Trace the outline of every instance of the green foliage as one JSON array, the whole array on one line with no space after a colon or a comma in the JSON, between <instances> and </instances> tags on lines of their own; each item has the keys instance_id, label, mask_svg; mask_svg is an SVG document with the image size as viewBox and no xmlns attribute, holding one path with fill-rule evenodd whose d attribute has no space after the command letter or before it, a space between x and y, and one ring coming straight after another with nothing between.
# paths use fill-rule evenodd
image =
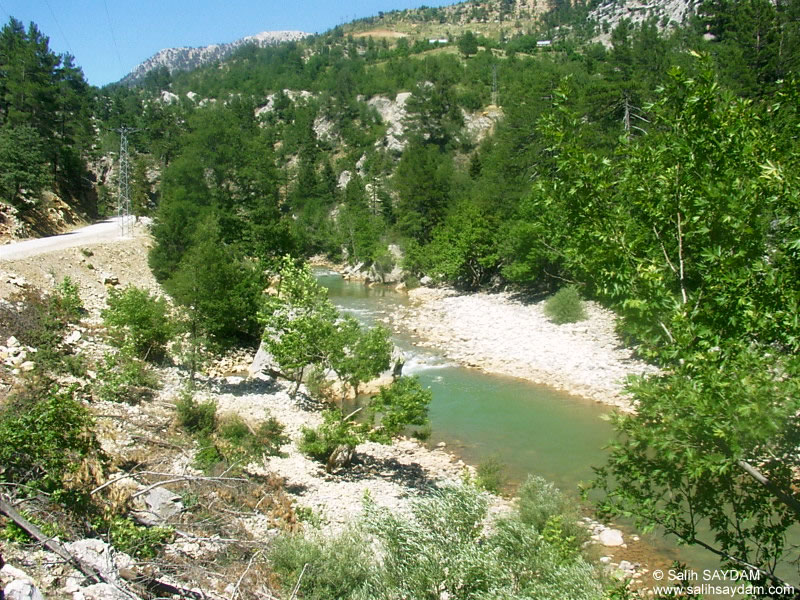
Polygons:
<instances>
[{"instance_id":1,"label":"green foliage","mask_svg":"<svg viewBox=\"0 0 800 600\"><path fill-rule=\"evenodd\" d=\"M323 411L323 424L314 429L304 427L299 445L300 451L321 462L327 462L335 450L341 446L352 448L367 439L383 443L391 443L392 438L398 436L410 425L425 426L429 424L427 417L428 406L431 400L431 392L422 388L417 379L404 377L397 380L390 385L382 387L379 392L370 402L368 407L369 421L359 423L349 419L345 421L342 411L337 408Z\"/></svg>"},{"instance_id":2,"label":"green foliage","mask_svg":"<svg viewBox=\"0 0 800 600\"><path fill-rule=\"evenodd\" d=\"M500 494L506 481L505 470L505 466L497 456L490 456L479 464L476 470L476 477L475 484L479 487L494 494Z\"/></svg>"},{"instance_id":3,"label":"green foliage","mask_svg":"<svg viewBox=\"0 0 800 600\"><path fill-rule=\"evenodd\" d=\"M88 411L81 401L76 388L63 389L50 380L35 374L26 381L26 389L12 395L0 413L0 462L3 466L0 476L0 481L28 486L34 490L39 490L49 493L64 493L68 486L71 474L76 472L86 461L93 459L102 460L103 456L93 430L94 423Z\"/></svg>"},{"instance_id":4,"label":"green foliage","mask_svg":"<svg viewBox=\"0 0 800 600\"><path fill-rule=\"evenodd\" d=\"M116 353L106 353L103 358L103 362L99 365L95 385L95 391L102 400L113 402L122 402L130 404L136 404L143 400L152 398L154 390L158 388L159 382L157 377L146 363L124 350Z\"/></svg>"},{"instance_id":5,"label":"green foliage","mask_svg":"<svg viewBox=\"0 0 800 600\"><path fill-rule=\"evenodd\" d=\"M21 513L27 520L39 528L43 533L49 537L65 537L66 533L63 527L58 523L43 520L34 515L22 509ZM19 544L27 544L34 541L29 534L13 521L9 519L3 529L0 529L0 539L2 539Z\"/></svg>"},{"instance_id":6,"label":"green foliage","mask_svg":"<svg viewBox=\"0 0 800 600\"><path fill-rule=\"evenodd\" d=\"M7 203L22 209L27 209L38 203L38 195L51 181L43 151L43 142L34 128L24 125L15 127L7 126L0 128L0 197Z\"/></svg>"},{"instance_id":7,"label":"green foliage","mask_svg":"<svg viewBox=\"0 0 800 600\"><path fill-rule=\"evenodd\" d=\"M423 247L410 245L407 262L414 265L416 270L427 273L439 282L449 282L466 289L477 289L487 284L493 275L497 273L500 261L500 253L496 238L498 219L488 211L473 203L464 202L454 207L441 226L436 229L430 243Z\"/></svg>"},{"instance_id":8,"label":"green foliage","mask_svg":"<svg viewBox=\"0 0 800 600\"><path fill-rule=\"evenodd\" d=\"M225 464L226 458L212 438L202 436L199 438L200 448L195 455L193 465L205 473L212 475L223 470L220 466Z\"/></svg>"},{"instance_id":9,"label":"green foliage","mask_svg":"<svg viewBox=\"0 0 800 600\"><path fill-rule=\"evenodd\" d=\"M205 436L209 435L217 429L216 403L212 401L198 403L189 390L184 390L177 401L176 406L178 424L189 432L196 435Z\"/></svg>"},{"instance_id":10,"label":"green foliage","mask_svg":"<svg viewBox=\"0 0 800 600\"><path fill-rule=\"evenodd\" d=\"M202 333L216 346L224 348L240 342L251 343L257 338L259 330L258 314L262 304L262 291L265 287L265 279L258 262L243 259L237 256L234 250L221 243L219 223L212 219L199 226L197 242L184 255L176 270L164 285L175 301L186 308L189 316L189 329L194 338Z\"/></svg>"},{"instance_id":11,"label":"green foliage","mask_svg":"<svg viewBox=\"0 0 800 600\"><path fill-rule=\"evenodd\" d=\"M82 355L72 354L72 348L63 341L69 330L68 325L77 322L83 314L76 286L66 277L61 285L51 294L45 294L40 290L29 288L18 294L11 295L10 302L0 302L0 335L4 340L13 335L24 345L37 349L35 356L29 356L35 363L37 369L43 372L68 373L77 376L85 375L86 362Z\"/></svg>"},{"instance_id":12,"label":"green foliage","mask_svg":"<svg viewBox=\"0 0 800 600\"><path fill-rule=\"evenodd\" d=\"M307 598L327 598L358 599L378 597L396 600L403 598L437 598L445 595L451 599L487 598L601 599L604 593L592 566L577 554L563 554L535 529L514 517L494 522L488 534L484 525L487 514L486 500L472 487L450 487L438 490L413 504L411 518L375 506L367 497L363 526L332 539L313 536L284 536L277 539L270 554L271 563L282 587L288 591L300 579L300 592ZM375 545L379 546L379 561L371 549L368 557L363 553ZM302 580L298 576L305 564L309 565Z\"/></svg>"},{"instance_id":13,"label":"green foliage","mask_svg":"<svg viewBox=\"0 0 800 600\"><path fill-rule=\"evenodd\" d=\"M298 267L287 257L282 261L277 288L277 294L269 297L261 314L261 320L265 325L264 342L285 376L296 383L295 394L308 367L333 370L341 382L356 390L359 384L374 378L389 367L392 346L386 328L374 328L364 332L354 318L340 315L327 296L327 292L315 279L307 266Z\"/></svg>"},{"instance_id":14,"label":"green foliage","mask_svg":"<svg viewBox=\"0 0 800 600\"><path fill-rule=\"evenodd\" d=\"M0 64L5 65L0 106L0 194L3 200L24 209L32 206L43 189L55 181L64 192L80 196L85 192L82 179L86 171L85 155L93 142L94 131L90 113L93 93L70 55L57 56L50 50L48 40L32 22L26 30L20 21L10 18L0 31Z\"/></svg>"},{"instance_id":15,"label":"green foliage","mask_svg":"<svg viewBox=\"0 0 800 600\"><path fill-rule=\"evenodd\" d=\"M369 411L373 419L379 415L379 421L376 427L370 434L370 438L387 443L410 425L423 426L428 425L428 407L432 399L432 393L428 390L423 388L416 377L401 377L388 386L383 386L375 397L370 401Z\"/></svg>"},{"instance_id":16,"label":"green foliage","mask_svg":"<svg viewBox=\"0 0 800 600\"><path fill-rule=\"evenodd\" d=\"M397 217L397 230L408 237L423 243L430 240L433 230L444 218L451 191L453 172L451 159L432 144L424 145L418 142L411 142L405 150L393 178L394 187L399 196L396 209Z\"/></svg>"},{"instance_id":17,"label":"green foliage","mask_svg":"<svg viewBox=\"0 0 800 600\"><path fill-rule=\"evenodd\" d=\"M299 534L277 537L270 546L269 557L274 573L278 576L285 590L291 591L296 581L300 582L299 593L310 600L322 600L352 598L354 592L365 584L370 572L369 566L371 553L361 539L352 533L347 532L336 536L305 537ZM302 577L300 575L306 565L308 565Z\"/></svg>"},{"instance_id":18,"label":"green foliage","mask_svg":"<svg viewBox=\"0 0 800 600\"><path fill-rule=\"evenodd\" d=\"M85 312L85 309L79 294L79 286L70 279L67 275L56 289L53 295L53 307L65 322L74 323L78 322Z\"/></svg>"},{"instance_id":19,"label":"green foliage","mask_svg":"<svg viewBox=\"0 0 800 600\"><path fill-rule=\"evenodd\" d=\"M129 348L138 358L154 362L162 360L166 354L166 346L175 334L175 327L169 316L169 309L165 299L151 294L145 290L134 286L128 286L122 291L111 289L107 300L108 308L102 311L104 322L109 331L112 343L120 348Z\"/></svg>"},{"instance_id":20,"label":"green foliage","mask_svg":"<svg viewBox=\"0 0 800 600\"><path fill-rule=\"evenodd\" d=\"M111 542L115 549L140 559L150 559L156 557L163 546L170 542L174 536L174 531L172 527L148 527L137 525L131 518L114 517L107 528Z\"/></svg>"},{"instance_id":21,"label":"green foliage","mask_svg":"<svg viewBox=\"0 0 800 600\"><path fill-rule=\"evenodd\" d=\"M659 525L670 533L692 544L698 541L773 573L775 557L792 560L797 551L786 546L785 532L797 521L797 511L786 500L798 484L797 458L789 449L796 445L800 367L796 356L779 356L770 348L751 346L713 349L693 356L664 375L638 379L629 387L638 400L637 414L615 416L618 439L612 444L608 464L598 471L596 486L609 493L600 507L608 513L632 515L641 526ZM769 486L759 484L747 466L769 480ZM711 532L703 533L703 523L711 524Z\"/></svg>"},{"instance_id":22,"label":"green foliage","mask_svg":"<svg viewBox=\"0 0 800 600\"><path fill-rule=\"evenodd\" d=\"M586 313L577 288L573 285L569 285L562 288L554 295L547 299L544 305L544 311L551 321L557 324L573 323L586 319Z\"/></svg>"},{"instance_id":23,"label":"green foliage","mask_svg":"<svg viewBox=\"0 0 800 600\"><path fill-rule=\"evenodd\" d=\"M462 55L466 58L477 53L478 51L478 39L472 31L468 30L458 39L458 48Z\"/></svg>"},{"instance_id":24,"label":"green foliage","mask_svg":"<svg viewBox=\"0 0 800 600\"><path fill-rule=\"evenodd\" d=\"M271 416L265 420L254 430L237 415L231 415L220 421L218 429L218 436L229 443L233 448L233 454L240 454L242 458L266 456L281 456L280 447L289 442L289 438L284 433L284 426Z\"/></svg>"},{"instance_id":25,"label":"green foliage","mask_svg":"<svg viewBox=\"0 0 800 600\"><path fill-rule=\"evenodd\" d=\"M314 429L306 427L302 427L302 437L298 445L299 450L310 457L321 462L326 463L332 454L338 447L343 445L353 448L364 440L364 427L349 420L345 421L339 408L322 411L323 423L318 427Z\"/></svg>"}]
</instances>

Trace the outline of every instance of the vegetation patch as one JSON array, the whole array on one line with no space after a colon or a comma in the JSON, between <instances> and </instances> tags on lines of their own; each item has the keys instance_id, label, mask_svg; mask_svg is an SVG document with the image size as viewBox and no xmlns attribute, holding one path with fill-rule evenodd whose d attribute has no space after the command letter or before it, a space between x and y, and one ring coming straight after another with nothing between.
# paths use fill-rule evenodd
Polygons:
<instances>
[{"instance_id":1,"label":"vegetation patch","mask_svg":"<svg viewBox=\"0 0 800 600\"><path fill-rule=\"evenodd\" d=\"M586 314L583 303L576 286L570 285L562 288L545 302L544 307L545 314L556 324L574 323L586 319Z\"/></svg>"}]
</instances>

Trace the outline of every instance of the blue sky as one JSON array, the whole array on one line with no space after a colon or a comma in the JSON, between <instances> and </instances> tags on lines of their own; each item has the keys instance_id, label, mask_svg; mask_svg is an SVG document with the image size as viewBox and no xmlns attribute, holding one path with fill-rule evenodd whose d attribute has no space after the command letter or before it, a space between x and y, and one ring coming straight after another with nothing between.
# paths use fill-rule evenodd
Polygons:
<instances>
[{"instance_id":1,"label":"blue sky","mask_svg":"<svg viewBox=\"0 0 800 600\"><path fill-rule=\"evenodd\" d=\"M50 40L50 48L57 53L69 52L74 55L90 83L99 86L118 80L138 64L162 48L182 46L198 46L231 41L266 30L300 30L314 33L325 31L339 24L358 18L375 15L380 11L452 4L458 0L239 0L14 0L0 0L0 19L6 24L11 15L26 25L33 20Z\"/></svg>"}]
</instances>

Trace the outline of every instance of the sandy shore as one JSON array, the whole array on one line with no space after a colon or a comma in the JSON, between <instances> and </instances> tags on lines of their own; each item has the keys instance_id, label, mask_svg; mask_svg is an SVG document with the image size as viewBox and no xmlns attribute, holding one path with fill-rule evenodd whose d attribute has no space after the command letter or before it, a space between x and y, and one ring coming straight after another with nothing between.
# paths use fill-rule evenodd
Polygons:
<instances>
[{"instance_id":1,"label":"sandy shore","mask_svg":"<svg viewBox=\"0 0 800 600\"><path fill-rule=\"evenodd\" d=\"M410 305L399 309L391 318L392 324L407 330L421 338L420 345L437 348L453 361L492 373L517 377L626 410L632 410L631 400L624 393L624 380L629 375L658 372L656 368L633 357L632 349L624 347L614 328L615 318L613 313L592 302L586 302L588 319L574 324L555 325L544 315L542 303L525 304L513 299L510 293L460 295L451 290L419 288L409 292Z\"/></svg>"}]
</instances>

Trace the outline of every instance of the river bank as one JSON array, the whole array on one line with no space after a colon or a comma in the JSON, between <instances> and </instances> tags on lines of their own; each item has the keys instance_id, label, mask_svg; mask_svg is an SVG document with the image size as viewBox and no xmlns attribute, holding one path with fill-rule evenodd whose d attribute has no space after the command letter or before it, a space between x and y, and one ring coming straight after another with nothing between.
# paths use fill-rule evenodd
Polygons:
<instances>
[{"instance_id":1,"label":"river bank","mask_svg":"<svg viewBox=\"0 0 800 600\"><path fill-rule=\"evenodd\" d=\"M388 323L417 337L417 345L436 348L452 361L491 373L516 377L628 411L634 408L630 398L623 391L626 376L658 372L655 367L635 358L632 349L625 347L615 331L615 315L593 302L585 302L587 319L577 323L557 325L549 321L543 310L543 302L526 304L516 299L509 293L480 293L464 295L449 289L417 288L408 292L410 303L397 308L387 319Z\"/></svg>"}]
</instances>

